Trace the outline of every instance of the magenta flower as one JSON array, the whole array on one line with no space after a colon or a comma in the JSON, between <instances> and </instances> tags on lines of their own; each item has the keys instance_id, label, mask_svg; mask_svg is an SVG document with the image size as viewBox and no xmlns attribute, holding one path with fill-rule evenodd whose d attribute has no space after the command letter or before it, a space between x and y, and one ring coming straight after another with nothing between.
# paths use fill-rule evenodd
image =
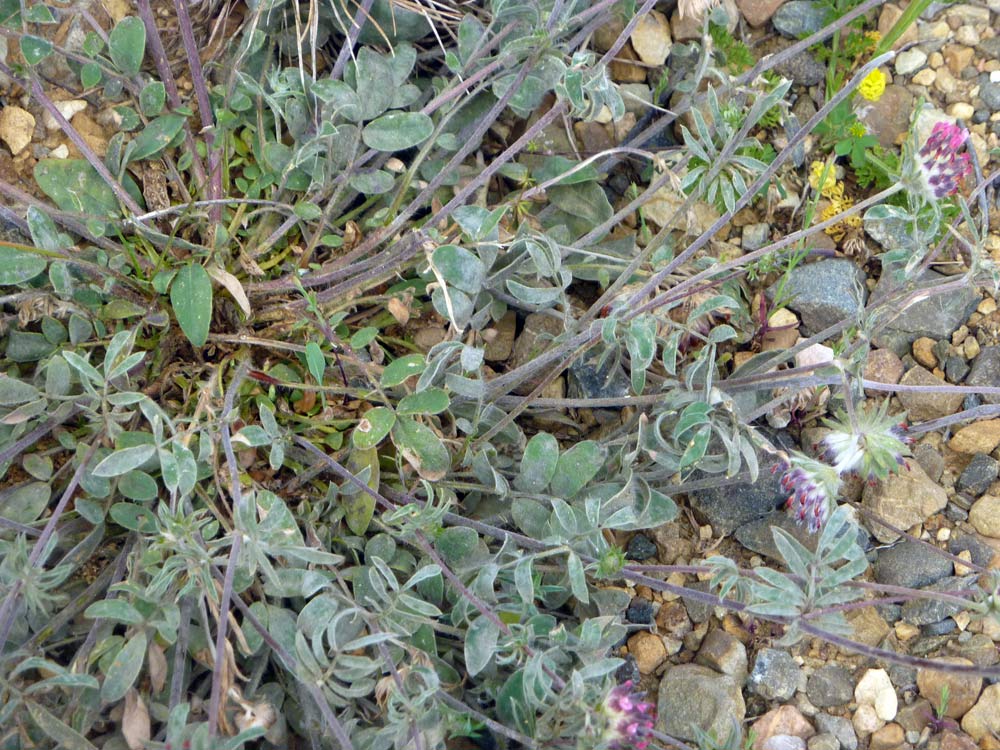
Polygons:
<instances>
[{"instance_id":1,"label":"magenta flower","mask_svg":"<svg viewBox=\"0 0 1000 750\"><path fill-rule=\"evenodd\" d=\"M816 533L822 528L836 503L842 481L836 469L826 464L799 453L793 453L786 470L781 479L781 486L790 493L785 506L795 517L800 524L806 524L812 533Z\"/></svg>"},{"instance_id":2,"label":"magenta flower","mask_svg":"<svg viewBox=\"0 0 1000 750\"><path fill-rule=\"evenodd\" d=\"M605 734L605 739L613 750L646 750L649 740L644 737L654 726L652 711L654 704L641 700L641 694L632 691L632 681L628 681L612 689L605 700L604 711L608 720L608 728Z\"/></svg>"},{"instance_id":3,"label":"magenta flower","mask_svg":"<svg viewBox=\"0 0 1000 750\"><path fill-rule=\"evenodd\" d=\"M969 139L969 132L951 123L938 122L934 126L931 134L919 152L919 165L925 194L930 198L939 199L958 193L959 185L972 171L971 157L967 151L959 152Z\"/></svg>"}]
</instances>

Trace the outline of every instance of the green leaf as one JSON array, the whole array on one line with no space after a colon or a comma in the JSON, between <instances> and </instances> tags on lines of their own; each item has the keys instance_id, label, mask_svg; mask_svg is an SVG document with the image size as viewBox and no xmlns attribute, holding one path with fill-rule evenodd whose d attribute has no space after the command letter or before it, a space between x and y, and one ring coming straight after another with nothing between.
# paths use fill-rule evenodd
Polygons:
<instances>
[{"instance_id":1,"label":"green leaf","mask_svg":"<svg viewBox=\"0 0 1000 750\"><path fill-rule=\"evenodd\" d=\"M486 268L482 261L467 249L453 245L443 245L434 250L432 260L435 267L449 286L454 287L474 295L481 291L486 273Z\"/></svg>"},{"instance_id":2,"label":"green leaf","mask_svg":"<svg viewBox=\"0 0 1000 750\"><path fill-rule=\"evenodd\" d=\"M93 603L84 611L84 616L91 619L108 619L131 625L135 625L143 622L143 616L136 608L123 599L105 599Z\"/></svg>"},{"instance_id":3,"label":"green leaf","mask_svg":"<svg viewBox=\"0 0 1000 750\"><path fill-rule=\"evenodd\" d=\"M0 285L6 285L10 286L20 284L30 280L44 272L47 262L45 258L4 244L0 244Z\"/></svg>"},{"instance_id":4,"label":"green leaf","mask_svg":"<svg viewBox=\"0 0 1000 750\"><path fill-rule=\"evenodd\" d=\"M499 634L499 626L492 620L482 616L472 622L466 634L464 647L466 668L469 676L474 676L483 670L492 659L496 650Z\"/></svg>"},{"instance_id":5,"label":"green leaf","mask_svg":"<svg viewBox=\"0 0 1000 750\"><path fill-rule=\"evenodd\" d=\"M32 701L26 701L25 704L32 719L41 731L45 733L49 738L55 741L56 746L64 750L97 750L97 748L82 735L40 705Z\"/></svg>"},{"instance_id":6,"label":"green leaf","mask_svg":"<svg viewBox=\"0 0 1000 750\"><path fill-rule=\"evenodd\" d=\"M141 632L131 638L116 656L108 669L101 691L101 700L106 703L114 703L122 699L137 678L144 662L147 645L147 637L145 633Z\"/></svg>"},{"instance_id":7,"label":"green leaf","mask_svg":"<svg viewBox=\"0 0 1000 750\"><path fill-rule=\"evenodd\" d=\"M39 394L38 389L31 385L15 378L4 375L0 377L0 406L14 406L30 402L38 398Z\"/></svg>"},{"instance_id":8,"label":"green leaf","mask_svg":"<svg viewBox=\"0 0 1000 750\"><path fill-rule=\"evenodd\" d=\"M139 470L133 470L122 476L118 483L118 489L125 498L139 502L151 501L157 497L159 489L157 482L150 474Z\"/></svg>"},{"instance_id":9,"label":"green leaf","mask_svg":"<svg viewBox=\"0 0 1000 750\"><path fill-rule=\"evenodd\" d=\"M182 330L194 347L204 346L209 334L213 305L211 280L207 272L199 263L191 262L179 271L171 286L170 297L172 308Z\"/></svg>"},{"instance_id":10,"label":"green leaf","mask_svg":"<svg viewBox=\"0 0 1000 750\"><path fill-rule=\"evenodd\" d=\"M42 3L39 3L25 9L24 16L25 20L30 23L47 24L51 24L57 22L50 8Z\"/></svg>"},{"instance_id":11,"label":"green leaf","mask_svg":"<svg viewBox=\"0 0 1000 750\"><path fill-rule=\"evenodd\" d=\"M380 381L381 386L385 388L397 386L405 381L411 376L418 375L423 372L426 366L424 354L411 354L399 358L387 365L383 371Z\"/></svg>"},{"instance_id":12,"label":"green leaf","mask_svg":"<svg viewBox=\"0 0 1000 750\"><path fill-rule=\"evenodd\" d=\"M435 541L434 546L443 559L449 566L464 567L469 564L479 548L480 542L478 534L475 530L464 527L449 527L441 532Z\"/></svg>"},{"instance_id":13,"label":"green leaf","mask_svg":"<svg viewBox=\"0 0 1000 750\"><path fill-rule=\"evenodd\" d=\"M165 88L163 83L159 81L152 81L141 89L139 100L139 105L143 115L147 117L155 117L159 115L163 108L165 103Z\"/></svg>"},{"instance_id":14,"label":"green leaf","mask_svg":"<svg viewBox=\"0 0 1000 750\"><path fill-rule=\"evenodd\" d=\"M144 23L138 17L128 16L119 21L110 33L108 42L110 55L113 62L118 69L127 76L133 76L139 73L144 55L146 39L146 33Z\"/></svg>"},{"instance_id":15,"label":"green leaf","mask_svg":"<svg viewBox=\"0 0 1000 750\"><path fill-rule=\"evenodd\" d=\"M362 139L368 147L383 152L393 152L407 149L418 145L430 137L433 131L433 122L429 116L422 113L400 112L390 112L369 123L362 131Z\"/></svg>"},{"instance_id":16,"label":"green leaf","mask_svg":"<svg viewBox=\"0 0 1000 750\"><path fill-rule=\"evenodd\" d=\"M581 220L591 229L611 218L614 212L609 201L600 185L596 182L587 182L579 184L564 186L553 186L546 191L552 205Z\"/></svg>"},{"instance_id":17,"label":"green leaf","mask_svg":"<svg viewBox=\"0 0 1000 750\"><path fill-rule=\"evenodd\" d=\"M109 511L110 518L120 526L131 531L146 533L156 533L157 527L154 521L153 512L147 508L131 503L120 502L112 505Z\"/></svg>"},{"instance_id":18,"label":"green leaf","mask_svg":"<svg viewBox=\"0 0 1000 750\"><path fill-rule=\"evenodd\" d=\"M536 182L540 184L567 172L579 163L559 155L545 158L541 165L531 172ZM597 170L592 166L588 165L561 179L555 184L563 186L595 181L599 178Z\"/></svg>"},{"instance_id":19,"label":"green leaf","mask_svg":"<svg viewBox=\"0 0 1000 750\"><path fill-rule=\"evenodd\" d=\"M49 483L40 481L27 483L5 491L0 497L0 505L3 509L3 515L7 518L18 523L29 524L37 520L43 513L51 498L51 487Z\"/></svg>"},{"instance_id":20,"label":"green leaf","mask_svg":"<svg viewBox=\"0 0 1000 750\"><path fill-rule=\"evenodd\" d=\"M34 177L39 186L61 209L97 217L109 217L119 213L118 201L112 190L97 173L91 165L82 159L43 159L37 163L34 169Z\"/></svg>"},{"instance_id":21,"label":"green leaf","mask_svg":"<svg viewBox=\"0 0 1000 750\"><path fill-rule=\"evenodd\" d=\"M373 448L379 444L389 433L396 421L396 414L392 409L385 407L376 407L366 412L352 433L352 444L361 451Z\"/></svg>"},{"instance_id":22,"label":"green leaf","mask_svg":"<svg viewBox=\"0 0 1000 750\"><path fill-rule=\"evenodd\" d=\"M447 393L443 389L432 387L419 392L405 396L396 407L397 414L404 415L431 415L440 413L446 410L450 404L450 399Z\"/></svg>"},{"instance_id":23,"label":"green leaf","mask_svg":"<svg viewBox=\"0 0 1000 750\"><path fill-rule=\"evenodd\" d=\"M588 440L576 444L560 456L557 463L555 474L551 482L550 489L551 494L563 499L570 499L580 491L597 473L602 467L604 460L604 450L597 442Z\"/></svg>"},{"instance_id":24,"label":"green leaf","mask_svg":"<svg viewBox=\"0 0 1000 750\"><path fill-rule=\"evenodd\" d=\"M514 483L517 488L528 493L540 493L544 491L555 476L557 464L559 457L559 447L556 438L549 433L538 433L529 440L524 450L520 468L520 472Z\"/></svg>"},{"instance_id":25,"label":"green leaf","mask_svg":"<svg viewBox=\"0 0 1000 750\"><path fill-rule=\"evenodd\" d=\"M308 368L312 377L318 384L322 385L323 377L326 367L326 361L321 349L317 343L312 341L306 344L305 352L305 356Z\"/></svg>"},{"instance_id":26,"label":"green leaf","mask_svg":"<svg viewBox=\"0 0 1000 750\"><path fill-rule=\"evenodd\" d=\"M183 115L172 113L157 118L150 122L139 134L134 140L132 149L129 153L129 161L132 162L147 159L161 152L171 143L180 131L186 119Z\"/></svg>"},{"instance_id":27,"label":"green leaf","mask_svg":"<svg viewBox=\"0 0 1000 750\"><path fill-rule=\"evenodd\" d=\"M388 84L392 77L392 69L386 58L368 46L362 48L357 52L356 73L356 89L361 110L360 117L355 121L375 119L391 106L393 95L392 86Z\"/></svg>"},{"instance_id":28,"label":"green leaf","mask_svg":"<svg viewBox=\"0 0 1000 750\"><path fill-rule=\"evenodd\" d=\"M94 467L92 474L97 477L116 477L136 469L155 455L156 449L155 445L147 444L117 450L109 455Z\"/></svg>"},{"instance_id":29,"label":"green leaf","mask_svg":"<svg viewBox=\"0 0 1000 750\"><path fill-rule=\"evenodd\" d=\"M91 62L87 62L80 68L80 76L81 84L85 89L89 89L98 85L102 79L103 73L101 68L97 63Z\"/></svg>"},{"instance_id":30,"label":"green leaf","mask_svg":"<svg viewBox=\"0 0 1000 750\"><path fill-rule=\"evenodd\" d=\"M435 433L426 426L408 418L398 419L391 431L392 440L401 455L418 473L423 478L429 481L436 481L444 478L450 468L451 462L449 452Z\"/></svg>"},{"instance_id":31,"label":"green leaf","mask_svg":"<svg viewBox=\"0 0 1000 750\"><path fill-rule=\"evenodd\" d=\"M25 35L21 37L20 43L21 51L25 61L30 65L35 65L50 55L53 50L53 46L51 42L45 39L29 35Z\"/></svg>"},{"instance_id":32,"label":"green leaf","mask_svg":"<svg viewBox=\"0 0 1000 750\"><path fill-rule=\"evenodd\" d=\"M589 603L589 595L584 567L578 555L574 552L570 551L567 557L567 573L569 580L572 593L577 599L583 603Z\"/></svg>"}]
</instances>

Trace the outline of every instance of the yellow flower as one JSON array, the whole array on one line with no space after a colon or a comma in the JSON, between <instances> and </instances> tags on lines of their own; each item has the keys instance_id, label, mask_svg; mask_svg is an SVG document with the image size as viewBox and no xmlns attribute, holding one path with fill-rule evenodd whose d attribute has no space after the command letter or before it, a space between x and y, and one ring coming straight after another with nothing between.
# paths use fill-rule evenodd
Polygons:
<instances>
[{"instance_id":1,"label":"yellow flower","mask_svg":"<svg viewBox=\"0 0 1000 750\"><path fill-rule=\"evenodd\" d=\"M849 131L851 135L855 137L860 138L867 135L867 130L864 125L860 122L855 122L850 126Z\"/></svg>"},{"instance_id":2,"label":"yellow flower","mask_svg":"<svg viewBox=\"0 0 1000 750\"><path fill-rule=\"evenodd\" d=\"M837 224L828 227L823 231L839 243L844 237L849 229L859 229L863 224L860 216L854 214L845 218ZM834 218L854 205L854 201L848 197L842 197L832 198L830 204L821 212L820 217L824 222ZM842 192L842 184L838 183Z\"/></svg>"},{"instance_id":3,"label":"yellow flower","mask_svg":"<svg viewBox=\"0 0 1000 750\"><path fill-rule=\"evenodd\" d=\"M825 197L832 199L842 196L843 192L843 186L836 179L835 174L835 167L831 166L828 171L824 162L818 161L814 161L810 166L809 184L813 189L818 191ZM822 185L820 183L825 170L827 173Z\"/></svg>"},{"instance_id":4,"label":"yellow flower","mask_svg":"<svg viewBox=\"0 0 1000 750\"><path fill-rule=\"evenodd\" d=\"M870 101L878 101L881 97L885 90L886 84L886 78L884 73L880 69L876 68L870 72L860 84L858 90L862 97Z\"/></svg>"}]
</instances>

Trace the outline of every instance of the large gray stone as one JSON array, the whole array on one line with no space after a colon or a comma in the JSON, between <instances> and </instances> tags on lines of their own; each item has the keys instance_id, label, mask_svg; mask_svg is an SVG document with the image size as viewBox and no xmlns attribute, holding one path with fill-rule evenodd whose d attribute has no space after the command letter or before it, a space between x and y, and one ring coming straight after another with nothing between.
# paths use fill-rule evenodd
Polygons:
<instances>
[{"instance_id":1,"label":"large gray stone","mask_svg":"<svg viewBox=\"0 0 1000 750\"><path fill-rule=\"evenodd\" d=\"M974 361L971 369L965 381L965 385L976 387L1000 387L1000 346L988 346L982 348ZM993 395L985 394L980 397L987 403L994 404L1000 404L1000 395Z\"/></svg>"},{"instance_id":2,"label":"large gray stone","mask_svg":"<svg viewBox=\"0 0 1000 750\"><path fill-rule=\"evenodd\" d=\"M801 669L788 652L780 649L765 648L758 651L748 681L749 689L766 700L784 702L790 700L797 690L801 676Z\"/></svg>"},{"instance_id":3,"label":"large gray stone","mask_svg":"<svg viewBox=\"0 0 1000 750\"><path fill-rule=\"evenodd\" d=\"M776 30L783 35L793 39L797 39L804 35L809 35L821 29L825 25L827 10L823 4L809 0L793 0L780 7L771 19Z\"/></svg>"},{"instance_id":4,"label":"large gray stone","mask_svg":"<svg viewBox=\"0 0 1000 750\"><path fill-rule=\"evenodd\" d=\"M867 298L864 273L853 261L845 259L828 259L796 267L789 275L783 291L789 299L788 307L800 315L803 335L812 335L843 320L854 318ZM768 297L772 299L777 291L777 284L767 290Z\"/></svg>"},{"instance_id":5,"label":"large gray stone","mask_svg":"<svg viewBox=\"0 0 1000 750\"><path fill-rule=\"evenodd\" d=\"M903 541L891 547L880 551L874 566L874 575L877 582L889 585L917 588L929 585L951 574L953 569L952 562L941 555L935 554L924 545L910 541Z\"/></svg>"},{"instance_id":6,"label":"large gray stone","mask_svg":"<svg viewBox=\"0 0 1000 750\"><path fill-rule=\"evenodd\" d=\"M728 737L734 725L739 726L745 717L746 707L739 684L730 676L721 674L707 667L694 664L682 664L669 669L660 682L656 729L665 733L684 740L697 740L695 727L722 739Z\"/></svg>"},{"instance_id":7,"label":"large gray stone","mask_svg":"<svg viewBox=\"0 0 1000 750\"><path fill-rule=\"evenodd\" d=\"M876 346L890 349L900 356L906 355L915 339L925 336L936 340L947 338L965 322L981 300L975 289L967 287L957 291L932 296L908 307L876 333L873 340ZM872 294L872 301L875 302L887 296L894 287L888 274L883 274ZM920 278L921 282L936 280L945 281L947 277L932 271L927 271ZM898 302L890 309L899 310Z\"/></svg>"},{"instance_id":8,"label":"large gray stone","mask_svg":"<svg viewBox=\"0 0 1000 750\"><path fill-rule=\"evenodd\" d=\"M847 704L853 699L855 683L850 671L841 665L827 664L817 670L809 678L807 682L806 694L812 704L819 708L828 708Z\"/></svg>"},{"instance_id":9,"label":"large gray stone","mask_svg":"<svg viewBox=\"0 0 1000 750\"><path fill-rule=\"evenodd\" d=\"M788 493L780 486L781 474L780 469L772 474L771 469L779 463L776 459L762 456L757 483L747 482L691 492L688 498L692 508L710 523L716 535L728 535L747 522L767 516L784 503Z\"/></svg>"},{"instance_id":10,"label":"large gray stone","mask_svg":"<svg viewBox=\"0 0 1000 750\"><path fill-rule=\"evenodd\" d=\"M902 618L905 622L915 625L921 626L939 622L960 612L966 608L959 604L928 598L920 598L907 601L902 607ZM952 576L943 579L929 586L921 588L925 591L951 593L959 590L976 588L976 575L962 577Z\"/></svg>"}]
</instances>

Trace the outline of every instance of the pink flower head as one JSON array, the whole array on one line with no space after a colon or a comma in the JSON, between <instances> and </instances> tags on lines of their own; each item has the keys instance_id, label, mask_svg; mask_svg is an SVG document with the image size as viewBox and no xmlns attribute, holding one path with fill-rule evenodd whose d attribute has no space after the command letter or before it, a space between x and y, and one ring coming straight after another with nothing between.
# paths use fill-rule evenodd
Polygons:
<instances>
[{"instance_id":1,"label":"pink flower head","mask_svg":"<svg viewBox=\"0 0 1000 750\"><path fill-rule=\"evenodd\" d=\"M640 694L632 691L632 681L628 681L612 689L605 700L604 711L608 718L609 725L606 735L610 747L616 750L646 750L649 741L643 737L654 727L652 711L654 704L641 700Z\"/></svg>"},{"instance_id":2,"label":"pink flower head","mask_svg":"<svg viewBox=\"0 0 1000 750\"><path fill-rule=\"evenodd\" d=\"M816 533L823 527L834 505L842 483L839 473L831 466L798 453L794 453L787 468L781 479L781 487L790 493L786 503L786 508L793 513L800 524L806 524L812 533Z\"/></svg>"},{"instance_id":3,"label":"pink flower head","mask_svg":"<svg viewBox=\"0 0 1000 750\"><path fill-rule=\"evenodd\" d=\"M967 151L958 153L969 138L969 131L947 122L937 122L934 126L931 134L919 152L919 163L926 194L930 197L937 199L956 194L960 184L972 171L971 157Z\"/></svg>"}]
</instances>

